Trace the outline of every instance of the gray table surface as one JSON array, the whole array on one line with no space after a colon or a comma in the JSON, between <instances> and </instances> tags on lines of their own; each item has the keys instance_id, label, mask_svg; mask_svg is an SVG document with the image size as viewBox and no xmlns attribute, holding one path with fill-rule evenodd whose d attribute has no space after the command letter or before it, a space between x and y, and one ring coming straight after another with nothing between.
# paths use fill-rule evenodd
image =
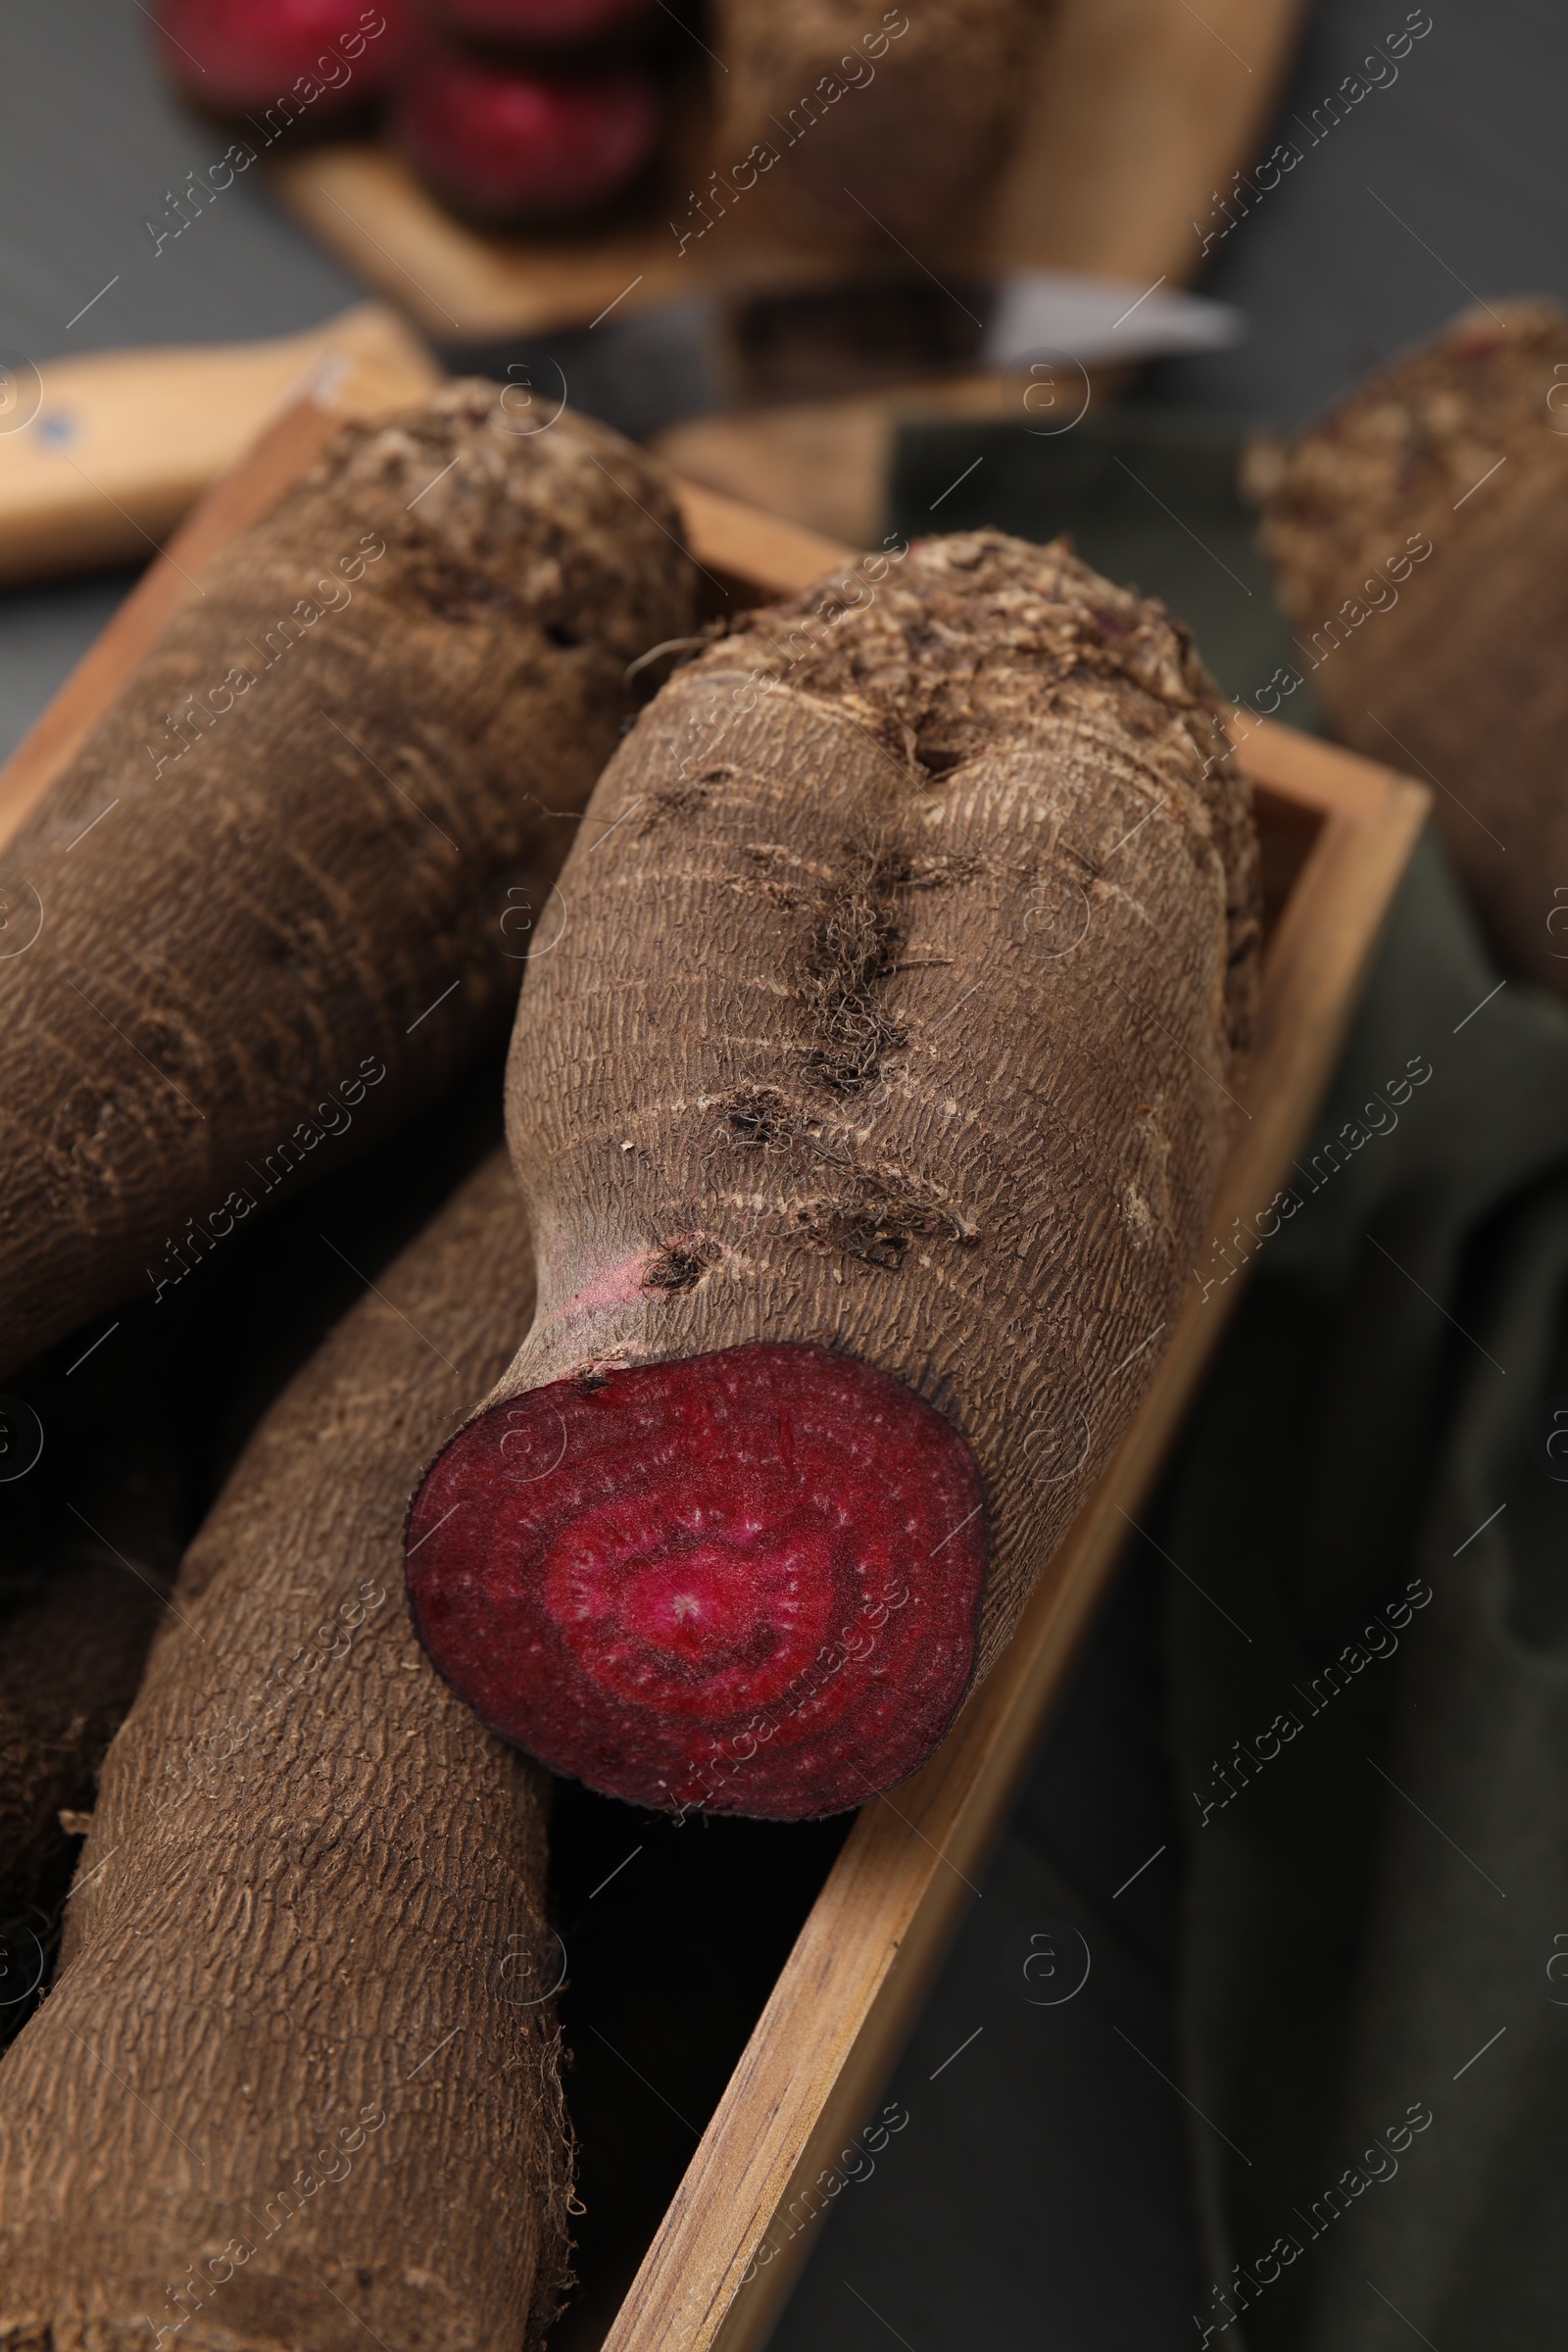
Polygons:
<instances>
[{"instance_id":1,"label":"gray table surface","mask_svg":"<svg viewBox=\"0 0 1568 2352\"><path fill-rule=\"evenodd\" d=\"M1101 1629L898 2075L893 2093L908 2116L865 2179L837 2194L777 2342L783 2352L850 2352L899 2341L909 2351L1152 2352L1190 2340L1194 2286L1167 2016L1173 1889L1163 1763L1153 1580L1135 1566ZM1251 338L1234 352L1154 370L1141 397L1290 421L1308 415L1380 356L1433 328L1475 293L1568 292L1567 176L1559 121L1568 77L1568 14L1544 0L1435 1L1433 30L1412 49L1395 85L1372 93L1214 253L1208 288L1250 314ZM221 135L174 105L154 77L138 0L7 0L0 51L0 344L39 361L66 351L278 334L319 322L362 290L270 202L258 174L240 181L185 236L157 253L144 224L188 171L222 152ZM0 752L16 741L113 610L132 575L116 573L0 597ZM1315 8L1281 122L1310 113L1405 12L1331 0ZM1093 1962L1082 1989L1052 2006L1033 1998L1019 1959L1033 1933L1054 1936L1059 1987L1070 1982L1079 1936Z\"/></svg>"}]
</instances>

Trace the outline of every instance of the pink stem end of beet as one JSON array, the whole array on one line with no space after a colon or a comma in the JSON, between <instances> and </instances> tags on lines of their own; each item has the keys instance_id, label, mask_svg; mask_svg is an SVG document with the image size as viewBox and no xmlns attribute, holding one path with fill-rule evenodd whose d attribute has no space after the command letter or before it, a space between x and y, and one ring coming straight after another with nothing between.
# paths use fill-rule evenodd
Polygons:
<instances>
[{"instance_id":1,"label":"pink stem end of beet","mask_svg":"<svg viewBox=\"0 0 1568 2352\"><path fill-rule=\"evenodd\" d=\"M885 1372L815 1346L761 1344L550 1385L502 1402L466 1427L439 1454L410 1507L408 1584L416 1630L438 1671L495 1731L559 1772L634 1804L797 1820L855 1806L913 1772L939 1743L970 1682L989 1547L980 1477L967 1443L941 1414Z\"/></svg>"}]
</instances>

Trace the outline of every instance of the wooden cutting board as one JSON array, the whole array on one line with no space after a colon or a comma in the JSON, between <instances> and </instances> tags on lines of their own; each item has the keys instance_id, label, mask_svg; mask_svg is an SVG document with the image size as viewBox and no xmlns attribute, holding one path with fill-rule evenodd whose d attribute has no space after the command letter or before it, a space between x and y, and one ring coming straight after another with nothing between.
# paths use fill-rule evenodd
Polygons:
<instances>
[{"instance_id":1,"label":"wooden cutting board","mask_svg":"<svg viewBox=\"0 0 1568 2352\"><path fill-rule=\"evenodd\" d=\"M1053 269L1121 280L1139 289L1188 283L1201 260L1204 227L1220 218L1213 200L1255 154L1293 55L1304 8L1296 0L1071 0L1043 10L1017 143L972 248L931 257L939 272L985 280L1011 269ZM438 338L543 334L586 326L611 305L618 318L695 295L734 296L822 286L877 268L788 239L760 209L740 204L681 252L662 206L615 228L548 238L484 236L451 219L388 147L365 142L303 153L273 166L283 199L338 256ZM686 476L860 545L880 531L893 442L901 417L939 415L999 416L1020 412L1018 385L996 375L967 375L897 389L817 397L678 422L655 439L662 456ZM701 127L678 185L702 186L709 168L711 133ZM882 261L890 271L907 271L909 258L890 243Z\"/></svg>"},{"instance_id":2,"label":"wooden cutting board","mask_svg":"<svg viewBox=\"0 0 1568 2352\"><path fill-rule=\"evenodd\" d=\"M1291 53L1302 0L1207 0L1200 16L1184 0L1059 0L1041 27L1022 134L977 251L957 262L978 274L1027 266L1076 270L1144 285L1184 283L1197 268L1211 196L1254 148ZM45 363L38 385L17 385L28 421L0 432L0 583L136 560L156 547L317 366L340 363L335 398L343 415L381 414L430 387L440 367L387 302L366 303L309 334L245 345L99 354ZM742 294L831 284L846 273L842 258L787 242L741 206L682 257L659 211L615 229L524 240L478 236L436 207L389 150L368 142L307 149L273 166L278 190L322 241L440 343L584 326L618 296L618 314L714 290ZM967 376L899 392L811 400L675 425L657 444L678 472L832 535L868 545L879 533L889 452L902 414L1007 414L1019 391L995 376Z\"/></svg>"},{"instance_id":3,"label":"wooden cutting board","mask_svg":"<svg viewBox=\"0 0 1568 2352\"><path fill-rule=\"evenodd\" d=\"M1018 139L988 217L964 251L927 257L982 278L1014 268L1054 268L1148 284L1161 276L1179 286L1197 270L1210 194L1250 159L1277 96L1303 13L1302 0L1205 0L1200 13L1185 0L1058 0L1042 11ZM287 204L338 257L437 339L533 336L587 325L613 301L620 316L698 294L814 286L846 276L844 257L782 232L762 206L739 202L710 232L681 251L667 213L684 210L685 189L732 164L699 119L663 204L652 197L636 217L607 228L522 236L486 235L454 220L423 189L391 148L369 141L307 149L273 162L273 180ZM892 270L908 267L890 242L884 260Z\"/></svg>"}]
</instances>

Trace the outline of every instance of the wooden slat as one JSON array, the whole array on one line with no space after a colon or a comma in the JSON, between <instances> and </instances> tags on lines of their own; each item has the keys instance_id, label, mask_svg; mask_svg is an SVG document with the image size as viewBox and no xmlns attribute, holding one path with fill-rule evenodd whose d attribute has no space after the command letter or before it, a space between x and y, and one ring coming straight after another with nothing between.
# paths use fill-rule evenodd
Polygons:
<instances>
[{"instance_id":1,"label":"wooden slat","mask_svg":"<svg viewBox=\"0 0 1568 2352\"><path fill-rule=\"evenodd\" d=\"M857 552L845 544L683 479L675 486L689 547L698 562L715 573L744 579L773 598L794 594L823 575L858 562Z\"/></svg>"},{"instance_id":2,"label":"wooden slat","mask_svg":"<svg viewBox=\"0 0 1568 2352\"><path fill-rule=\"evenodd\" d=\"M1331 752L1320 740L1286 725L1260 718L1246 709L1233 709L1229 728L1242 764L1256 783L1279 790L1285 797L1323 810L1362 818L1387 806L1391 790L1396 799L1407 789L1407 780L1376 762L1335 746Z\"/></svg>"},{"instance_id":3,"label":"wooden slat","mask_svg":"<svg viewBox=\"0 0 1568 2352\"><path fill-rule=\"evenodd\" d=\"M741 2282L776 2220L860 2126L896 2059L1000 1829L1072 1658L1236 1298L1235 1283L1204 1300L1195 1291L1130 1434L1040 1582L1013 1640L936 1755L914 1778L863 1809L812 1910L607 2340L604 2352L755 2352L766 2341L808 2238L775 2231L782 2249L743 2289ZM1321 826L1269 946L1258 1049L1245 1098L1250 1117L1227 1165L1211 1221L1216 1233L1266 1208L1307 1131L1344 1038L1382 923L1429 807L1424 788L1267 722L1238 724L1249 765L1279 794L1322 814Z\"/></svg>"}]
</instances>

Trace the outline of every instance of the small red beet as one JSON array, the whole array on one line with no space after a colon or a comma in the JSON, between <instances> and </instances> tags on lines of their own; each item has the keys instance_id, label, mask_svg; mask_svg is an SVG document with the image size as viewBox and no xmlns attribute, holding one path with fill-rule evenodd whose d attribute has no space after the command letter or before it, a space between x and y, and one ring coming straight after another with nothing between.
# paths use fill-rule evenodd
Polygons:
<instances>
[{"instance_id":1,"label":"small red beet","mask_svg":"<svg viewBox=\"0 0 1568 2352\"><path fill-rule=\"evenodd\" d=\"M239 115L302 93L295 85L308 78L317 92L309 101L314 118L340 113L380 91L406 53L411 22L406 0L380 0L368 7L361 0L162 0L157 16L161 51L168 71L190 98L213 112Z\"/></svg>"},{"instance_id":2,"label":"small red beet","mask_svg":"<svg viewBox=\"0 0 1568 2352\"><path fill-rule=\"evenodd\" d=\"M456 210L492 223L562 218L588 210L624 188L650 161L661 128L657 86L647 74L631 69L571 76L437 52L422 57L396 96L391 123L396 140L429 186Z\"/></svg>"},{"instance_id":3,"label":"small red beet","mask_svg":"<svg viewBox=\"0 0 1568 2352\"><path fill-rule=\"evenodd\" d=\"M418 1637L440 1672L496 1731L561 1772L633 1803L799 1820L845 1810L906 1776L932 1752L971 1678L988 1549L980 1477L965 1440L940 1413L885 1372L816 1346L762 1344L618 1370L597 1385L564 1380L508 1399L467 1425L438 1456L410 1509L409 1592Z\"/></svg>"},{"instance_id":4,"label":"small red beet","mask_svg":"<svg viewBox=\"0 0 1568 2352\"><path fill-rule=\"evenodd\" d=\"M462 38L530 49L563 48L596 41L641 23L650 15L651 0L426 0L425 15L444 31Z\"/></svg>"}]
</instances>

